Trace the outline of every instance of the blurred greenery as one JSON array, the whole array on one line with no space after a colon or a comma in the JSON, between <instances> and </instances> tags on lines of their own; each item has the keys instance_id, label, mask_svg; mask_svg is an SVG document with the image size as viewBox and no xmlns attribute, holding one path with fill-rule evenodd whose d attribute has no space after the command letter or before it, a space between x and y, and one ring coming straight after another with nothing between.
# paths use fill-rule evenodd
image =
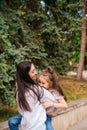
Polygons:
<instances>
[{"instance_id":1,"label":"blurred greenery","mask_svg":"<svg viewBox=\"0 0 87 130\"><path fill-rule=\"evenodd\" d=\"M67 71L70 69L69 61L71 61L78 62L79 54L81 39L81 18L79 14L78 15L79 8L81 5L80 1L76 0L69 0L71 1L65 0L49 0L18 0L12 1L14 0L7 1L9 0L0 0L0 101L6 104L12 105L13 101L14 101L15 85L15 76L16 66L20 61L27 60L32 60L35 64L38 69L41 69L49 65L55 68L58 73L62 75Z\"/></svg>"}]
</instances>

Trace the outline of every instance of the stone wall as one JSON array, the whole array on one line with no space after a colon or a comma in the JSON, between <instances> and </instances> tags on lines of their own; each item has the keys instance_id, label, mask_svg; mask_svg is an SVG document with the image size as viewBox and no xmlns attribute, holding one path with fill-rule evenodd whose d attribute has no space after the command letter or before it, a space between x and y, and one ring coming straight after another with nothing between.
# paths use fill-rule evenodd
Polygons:
<instances>
[{"instance_id":1,"label":"stone wall","mask_svg":"<svg viewBox=\"0 0 87 130\"><path fill-rule=\"evenodd\" d=\"M53 115L53 121L52 121L54 128L54 130L69 130L69 128L73 125L77 123L83 119L87 117L87 98L82 99L78 100L77 100L69 103L68 106L68 108L66 110L62 111L58 112L60 111L56 111ZM4 123L0 123L0 130L9 130L8 127L7 122L2 122Z\"/></svg>"},{"instance_id":2,"label":"stone wall","mask_svg":"<svg viewBox=\"0 0 87 130\"><path fill-rule=\"evenodd\" d=\"M58 112L54 113L53 122L54 130L69 130L69 128L73 125L77 123L83 119L87 117L87 98L85 98L80 100L74 101L68 104L68 108L64 111L59 111L61 112L57 113Z\"/></svg>"}]
</instances>

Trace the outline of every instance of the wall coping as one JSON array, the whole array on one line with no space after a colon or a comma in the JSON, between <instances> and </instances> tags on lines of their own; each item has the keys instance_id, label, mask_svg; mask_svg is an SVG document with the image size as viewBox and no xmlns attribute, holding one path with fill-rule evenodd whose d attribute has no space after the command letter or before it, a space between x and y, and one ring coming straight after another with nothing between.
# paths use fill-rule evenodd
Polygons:
<instances>
[{"instance_id":1,"label":"wall coping","mask_svg":"<svg viewBox=\"0 0 87 130\"><path fill-rule=\"evenodd\" d=\"M81 99L77 99L79 100L72 101L69 103L68 104L68 108L67 108L63 110L59 110L61 111L57 110L51 115L54 117L68 112L78 108L82 106L83 106L87 105L87 98L83 98Z\"/></svg>"},{"instance_id":2,"label":"wall coping","mask_svg":"<svg viewBox=\"0 0 87 130\"><path fill-rule=\"evenodd\" d=\"M76 109L78 109L84 106L87 106L87 98L83 98L78 100L72 101L69 103L68 104L68 108L64 110L58 111L60 110L55 111L53 115L51 115L55 118L56 117L60 117L62 115L67 113ZM0 130L9 130L8 126L8 122L6 121L4 122L0 122Z\"/></svg>"}]
</instances>

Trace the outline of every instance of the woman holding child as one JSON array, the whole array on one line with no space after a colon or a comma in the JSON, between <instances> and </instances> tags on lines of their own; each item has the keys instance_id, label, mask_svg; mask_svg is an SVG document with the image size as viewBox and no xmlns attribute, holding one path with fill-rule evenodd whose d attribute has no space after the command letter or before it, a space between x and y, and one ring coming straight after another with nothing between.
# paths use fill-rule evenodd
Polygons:
<instances>
[{"instance_id":1,"label":"woman holding child","mask_svg":"<svg viewBox=\"0 0 87 130\"><path fill-rule=\"evenodd\" d=\"M18 108L18 110L20 114L16 116L9 119L8 122L10 130L18 130L18 123L19 125L21 121L21 129L24 130L53 130L53 128L51 129L48 128L46 122L46 114L45 107L46 109L50 107L57 108L66 108L67 106L66 102L65 102L63 93L60 93L59 97L61 97L58 99L62 100L61 105L58 105L58 100L53 96L50 91L44 88L46 87L43 86L41 87L34 82L36 80L37 74L35 67L33 63L29 61L25 61L20 63L17 65L16 77L17 81L17 88L16 97ZM46 103L46 104L43 103L47 102ZM48 101L48 105L47 103Z\"/></svg>"}]
</instances>

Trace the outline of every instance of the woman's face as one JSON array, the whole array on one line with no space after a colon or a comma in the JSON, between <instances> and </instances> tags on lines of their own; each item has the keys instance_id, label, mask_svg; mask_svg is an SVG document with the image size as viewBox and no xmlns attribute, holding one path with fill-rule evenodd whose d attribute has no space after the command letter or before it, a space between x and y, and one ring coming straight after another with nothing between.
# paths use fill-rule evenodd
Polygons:
<instances>
[{"instance_id":1,"label":"woman's face","mask_svg":"<svg viewBox=\"0 0 87 130\"><path fill-rule=\"evenodd\" d=\"M37 76L37 72L35 67L32 63L31 68L28 74L29 74L29 75L32 80L36 80Z\"/></svg>"}]
</instances>

